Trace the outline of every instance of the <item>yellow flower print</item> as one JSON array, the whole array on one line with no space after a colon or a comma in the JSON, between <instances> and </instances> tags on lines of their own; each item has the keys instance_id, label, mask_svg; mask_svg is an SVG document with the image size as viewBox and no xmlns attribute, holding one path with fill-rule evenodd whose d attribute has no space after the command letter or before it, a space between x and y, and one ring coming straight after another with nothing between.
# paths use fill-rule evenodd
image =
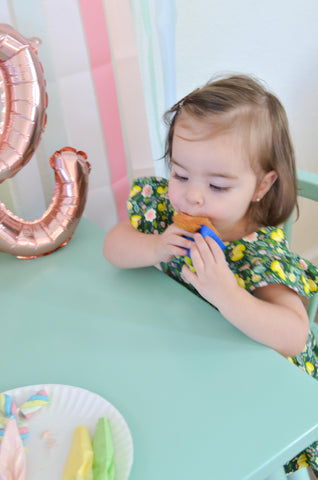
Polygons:
<instances>
[{"instance_id":1,"label":"yellow flower print","mask_svg":"<svg viewBox=\"0 0 318 480\"><path fill-rule=\"evenodd\" d=\"M139 220L140 222L141 216L139 215L133 215L131 218L131 223L133 227L137 229L139 225Z\"/></svg>"},{"instance_id":2,"label":"yellow flower print","mask_svg":"<svg viewBox=\"0 0 318 480\"><path fill-rule=\"evenodd\" d=\"M284 272L283 269L281 269L278 271L277 272L279 276L282 280L286 281L286 277Z\"/></svg>"},{"instance_id":3,"label":"yellow flower print","mask_svg":"<svg viewBox=\"0 0 318 480\"><path fill-rule=\"evenodd\" d=\"M158 211L162 212L166 210L166 207L164 203L159 203L157 207Z\"/></svg>"},{"instance_id":4,"label":"yellow flower print","mask_svg":"<svg viewBox=\"0 0 318 480\"><path fill-rule=\"evenodd\" d=\"M284 233L282 229L277 228L271 232L270 237L274 240L279 242L283 241L285 237Z\"/></svg>"},{"instance_id":5,"label":"yellow flower print","mask_svg":"<svg viewBox=\"0 0 318 480\"><path fill-rule=\"evenodd\" d=\"M296 361L292 358L294 357L287 357L288 360L292 363L296 365L297 365Z\"/></svg>"},{"instance_id":6,"label":"yellow flower print","mask_svg":"<svg viewBox=\"0 0 318 480\"><path fill-rule=\"evenodd\" d=\"M299 466L299 469L302 468L308 467L307 457L306 457L305 453L300 454L297 458L297 462Z\"/></svg>"},{"instance_id":7,"label":"yellow flower print","mask_svg":"<svg viewBox=\"0 0 318 480\"><path fill-rule=\"evenodd\" d=\"M158 186L157 191L158 194L160 195L164 195L166 192L167 194L168 188L169 187Z\"/></svg>"},{"instance_id":8,"label":"yellow flower print","mask_svg":"<svg viewBox=\"0 0 318 480\"><path fill-rule=\"evenodd\" d=\"M127 209L130 210L132 209L132 205L131 202L128 201L127 204Z\"/></svg>"},{"instance_id":9,"label":"yellow flower print","mask_svg":"<svg viewBox=\"0 0 318 480\"><path fill-rule=\"evenodd\" d=\"M235 274L236 279L239 286L243 288L245 288L245 283L244 279L243 279L237 274Z\"/></svg>"},{"instance_id":10,"label":"yellow flower print","mask_svg":"<svg viewBox=\"0 0 318 480\"><path fill-rule=\"evenodd\" d=\"M308 279L309 288L311 292L316 292L318 289L316 282L311 279Z\"/></svg>"},{"instance_id":11,"label":"yellow flower print","mask_svg":"<svg viewBox=\"0 0 318 480\"><path fill-rule=\"evenodd\" d=\"M132 197L138 193L142 190L140 186L136 185L134 185L130 192L130 196Z\"/></svg>"},{"instance_id":12,"label":"yellow flower print","mask_svg":"<svg viewBox=\"0 0 318 480\"><path fill-rule=\"evenodd\" d=\"M286 281L286 276L280 263L278 263L280 262L276 260L272 262L270 267L272 271L277 273L280 278L285 281Z\"/></svg>"},{"instance_id":13,"label":"yellow flower print","mask_svg":"<svg viewBox=\"0 0 318 480\"><path fill-rule=\"evenodd\" d=\"M196 272L194 267L193 266L191 258L188 256L186 256L184 257L186 265L188 266L190 270L194 273Z\"/></svg>"},{"instance_id":14,"label":"yellow flower print","mask_svg":"<svg viewBox=\"0 0 318 480\"><path fill-rule=\"evenodd\" d=\"M306 367L306 371L312 376L314 369L314 367L312 363L308 361L307 361L305 365Z\"/></svg>"},{"instance_id":15,"label":"yellow flower print","mask_svg":"<svg viewBox=\"0 0 318 480\"><path fill-rule=\"evenodd\" d=\"M307 295L308 295L310 291L309 284L306 277L303 274L301 278L301 279L304 285L304 290Z\"/></svg>"},{"instance_id":16,"label":"yellow flower print","mask_svg":"<svg viewBox=\"0 0 318 480\"><path fill-rule=\"evenodd\" d=\"M261 280L261 276L259 275L254 275L256 274L252 275L252 278L251 278L254 283L256 283L260 281Z\"/></svg>"},{"instance_id":17,"label":"yellow flower print","mask_svg":"<svg viewBox=\"0 0 318 480\"><path fill-rule=\"evenodd\" d=\"M244 253L243 253L246 249L246 247L242 244L237 244L233 249L231 256L231 260L233 261L237 261L241 259L244 255Z\"/></svg>"},{"instance_id":18,"label":"yellow flower print","mask_svg":"<svg viewBox=\"0 0 318 480\"><path fill-rule=\"evenodd\" d=\"M296 276L292 273L290 273L289 275L289 279L293 284L296 280Z\"/></svg>"}]
</instances>

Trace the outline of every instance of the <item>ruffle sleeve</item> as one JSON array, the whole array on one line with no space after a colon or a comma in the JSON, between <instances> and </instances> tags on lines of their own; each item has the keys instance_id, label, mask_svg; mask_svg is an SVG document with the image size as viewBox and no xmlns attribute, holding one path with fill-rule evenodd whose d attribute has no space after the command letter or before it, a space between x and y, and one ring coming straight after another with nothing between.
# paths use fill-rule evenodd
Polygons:
<instances>
[{"instance_id":1,"label":"ruffle sleeve","mask_svg":"<svg viewBox=\"0 0 318 480\"><path fill-rule=\"evenodd\" d=\"M126 205L129 217L134 228L144 233L162 233L172 221L174 211L168 199L168 180L160 177L143 177L135 179L132 185L129 198Z\"/></svg>"},{"instance_id":2,"label":"ruffle sleeve","mask_svg":"<svg viewBox=\"0 0 318 480\"><path fill-rule=\"evenodd\" d=\"M238 283L244 288L252 292L256 289L271 284L284 284L301 295L309 297L318 291L318 268L298 255L290 252L283 230L276 227L267 227L237 241L229 243L225 252L229 266L236 276Z\"/></svg>"}]
</instances>

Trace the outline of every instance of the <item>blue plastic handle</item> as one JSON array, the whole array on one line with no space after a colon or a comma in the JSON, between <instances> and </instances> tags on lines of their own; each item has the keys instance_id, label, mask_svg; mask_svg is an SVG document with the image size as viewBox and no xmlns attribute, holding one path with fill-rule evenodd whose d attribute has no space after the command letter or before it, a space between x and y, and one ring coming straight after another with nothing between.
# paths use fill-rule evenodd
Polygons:
<instances>
[{"instance_id":1,"label":"blue plastic handle","mask_svg":"<svg viewBox=\"0 0 318 480\"><path fill-rule=\"evenodd\" d=\"M218 244L223 251L225 250L226 246L217 234L211 229L207 226L206 225L202 225L199 231L199 232L203 237L204 239L207 235L208 236L214 239ZM191 259L190 250L190 249L187 249L187 254ZM190 237L185 237L188 239L192 241L194 241L194 239Z\"/></svg>"},{"instance_id":2,"label":"blue plastic handle","mask_svg":"<svg viewBox=\"0 0 318 480\"><path fill-rule=\"evenodd\" d=\"M226 247L226 246L217 234L211 229L207 226L206 225L202 225L202 226L200 229L200 233L204 238L207 236L208 236L214 239L218 244L223 251Z\"/></svg>"}]
</instances>

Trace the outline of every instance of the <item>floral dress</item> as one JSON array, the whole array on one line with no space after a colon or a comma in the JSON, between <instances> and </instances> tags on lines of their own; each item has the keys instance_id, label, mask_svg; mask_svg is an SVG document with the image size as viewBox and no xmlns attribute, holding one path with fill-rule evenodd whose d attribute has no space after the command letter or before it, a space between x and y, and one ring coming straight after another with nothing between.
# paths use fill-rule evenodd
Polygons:
<instances>
[{"instance_id":1,"label":"floral dress","mask_svg":"<svg viewBox=\"0 0 318 480\"><path fill-rule=\"evenodd\" d=\"M241 239L230 242L225 242L226 247L224 252L228 265L236 277L238 285L252 293L255 289L271 284L284 284L302 296L309 297L318 290L318 268L290 251L282 229L276 227L265 227ZM156 177L142 177L134 181L127 204L127 209L132 225L141 232L150 234L163 232L173 221L174 211L168 197L168 180ZM310 332L307 342L302 352L289 360L312 376L318 379L318 348L314 335ZM285 471L289 473L310 464L318 479L318 441L308 448L285 466ZM198 295L197 291L190 285L183 281L181 273L182 268L185 263L193 270L191 259L187 256L177 256L171 262L161 263L161 267L164 272Z\"/></svg>"}]
</instances>

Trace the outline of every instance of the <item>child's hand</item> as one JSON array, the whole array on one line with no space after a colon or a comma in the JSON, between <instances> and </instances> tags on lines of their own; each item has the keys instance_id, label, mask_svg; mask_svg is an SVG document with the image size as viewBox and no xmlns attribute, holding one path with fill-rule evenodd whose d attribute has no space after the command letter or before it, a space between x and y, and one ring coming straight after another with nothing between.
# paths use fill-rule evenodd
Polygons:
<instances>
[{"instance_id":1,"label":"child's hand","mask_svg":"<svg viewBox=\"0 0 318 480\"><path fill-rule=\"evenodd\" d=\"M184 234L191 238L192 234L181 229L172 223L162 234L154 236L156 242L155 246L158 259L158 262L164 262L166 263L172 261L175 256L182 256L187 255L187 249L190 249L193 244L192 240L185 239Z\"/></svg>"},{"instance_id":2,"label":"child's hand","mask_svg":"<svg viewBox=\"0 0 318 480\"><path fill-rule=\"evenodd\" d=\"M218 308L220 308L223 302L230 301L231 294L235 288L239 288L236 279L234 275L228 266L223 252L217 243L210 237L203 238L200 234L194 234L195 243L191 247L191 255L192 263L196 273L192 272L187 265L183 265L182 274L185 281L191 283L203 298Z\"/></svg>"}]
</instances>

